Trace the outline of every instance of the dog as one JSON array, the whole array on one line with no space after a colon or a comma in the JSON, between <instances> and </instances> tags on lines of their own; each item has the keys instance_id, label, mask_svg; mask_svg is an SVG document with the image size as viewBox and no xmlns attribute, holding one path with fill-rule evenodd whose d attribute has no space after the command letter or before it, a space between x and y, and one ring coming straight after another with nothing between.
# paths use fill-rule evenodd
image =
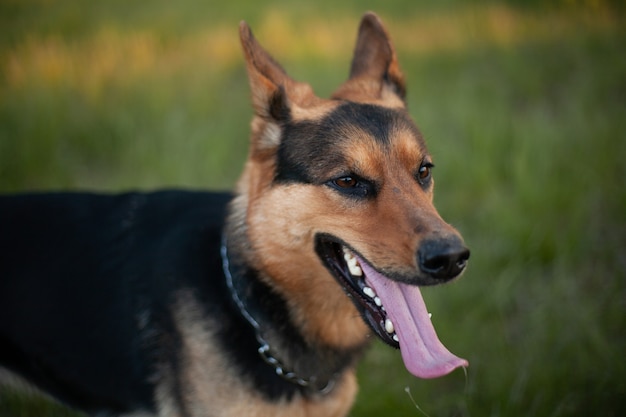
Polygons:
<instances>
[{"instance_id":1,"label":"dog","mask_svg":"<svg viewBox=\"0 0 626 417\"><path fill-rule=\"evenodd\" d=\"M405 105L405 84L392 43L379 17L367 12L360 24L349 77L328 100L317 97L308 84L295 81L258 43L245 21L239 27L254 108L249 155L234 194L176 190L114 194L70 193L35 193L0 196L0 365L11 375L73 407L98 415L223 416L346 416L357 392L355 366L373 335L399 350L409 372L423 378L439 377L469 363L449 352L437 338L418 287L443 283L461 275L470 255L459 233L440 217L433 205L432 158Z\"/></svg>"}]
</instances>

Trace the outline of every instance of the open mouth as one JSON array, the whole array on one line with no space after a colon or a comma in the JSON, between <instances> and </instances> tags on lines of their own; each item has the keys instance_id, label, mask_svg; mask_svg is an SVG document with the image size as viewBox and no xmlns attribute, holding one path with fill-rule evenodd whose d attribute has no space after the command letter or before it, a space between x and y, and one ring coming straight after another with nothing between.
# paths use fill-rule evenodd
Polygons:
<instances>
[{"instance_id":1,"label":"open mouth","mask_svg":"<svg viewBox=\"0 0 626 417\"><path fill-rule=\"evenodd\" d=\"M316 240L316 250L323 262L356 306L365 321L379 338L391 346L400 349L405 366L413 374L422 378L432 378L445 375L458 367L468 366L468 362L454 355L439 341L425 306L419 287L395 281L379 272L367 261L338 239L330 235L317 235Z\"/></svg>"},{"instance_id":2,"label":"open mouth","mask_svg":"<svg viewBox=\"0 0 626 417\"><path fill-rule=\"evenodd\" d=\"M373 288L367 285L366 280L361 263L355 254L345 246L337 242L320 237L318 241L318 252L327 266L355 304L365 321L381 340L395 348L400 348L399 339L392 321L388 316L382 301Z\"/></svg>"}]
</instances>

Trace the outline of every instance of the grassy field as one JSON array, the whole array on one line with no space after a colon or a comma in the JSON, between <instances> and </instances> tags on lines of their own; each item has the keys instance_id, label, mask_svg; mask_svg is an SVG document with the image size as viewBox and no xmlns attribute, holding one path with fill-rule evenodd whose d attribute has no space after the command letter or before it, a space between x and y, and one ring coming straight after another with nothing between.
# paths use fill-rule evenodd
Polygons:
<instances>
[{"instance_id":1,"label":"grassy field","mask_svg":"<svg viewBox=\"0 0 626 417\"><path fill-rule=\"evenodd\" d=\"M537 2L316 1L220 2L191 0L131 2L118 0L90 3L73 0L0 0L0 192L42 189L90 189L110 191L171 186L227 189L233 187L246 155L251 110L247 82L237 39L237 22L246 18L262 41L297 79L309 81L320 95L326 96L346 77L359 17L368 8L379 13L388 25L409 85L409 109L425 135L436 162L436 202L443 216L461 230L473 253L464 278L448 286L427 289L424 294L440 337L453 352L470 359L470 368L437 380L416 380L405 371L398 353L376 342L359 370L361 389L352 416L626 416L626 15L622 6L601 0ZM71 415L57 407L0 389L0 416L50 416Z\"/></svg>"}]
</instances>

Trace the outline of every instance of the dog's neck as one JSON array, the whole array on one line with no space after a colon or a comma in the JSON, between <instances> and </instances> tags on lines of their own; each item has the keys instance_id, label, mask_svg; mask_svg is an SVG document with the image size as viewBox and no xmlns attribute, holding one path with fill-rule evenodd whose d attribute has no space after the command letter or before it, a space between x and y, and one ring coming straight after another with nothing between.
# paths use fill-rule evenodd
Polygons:
<instances>
[{"instance_id":1,"label":"dog's neck","mask_svg":"<svg viewBox=\"0 0 626 417\"><path fill-rule=\"evenodd\" d=\"M225 280L233 301L241 315L254 331L259 346L257 350L259 355L274 371L277 376L310 393L325 395L332 391L342 371L354 362L356 352L341 352L330 348L309 345L290 322L285 300L260 281L256 273L237 262L238 257L231 258L227 241L224 236L221 247L221 254Z\"/></svg>"}]
</instances>

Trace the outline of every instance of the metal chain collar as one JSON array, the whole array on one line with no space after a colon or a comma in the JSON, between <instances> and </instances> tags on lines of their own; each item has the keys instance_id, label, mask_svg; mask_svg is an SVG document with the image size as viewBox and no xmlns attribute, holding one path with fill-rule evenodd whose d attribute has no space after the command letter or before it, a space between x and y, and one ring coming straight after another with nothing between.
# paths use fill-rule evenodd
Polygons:
<instances>
[{"instance_id":1,"label":"metal chain collar","mask_svg":"<svg viewBox=\"0 0 626 417\"><path fill-rule=\"evenodd\" d=\"M262 335L261 328L259 324L251 314L247 310L242 300L234 287L227 250L226 237L222 238L221 252L222 264L227 286L235 303L238 307L242 315L254 329L256 338L260 346L257 350L262 359L268 364L274 368L277 375L287 381L303 387L312 389L316 387L317 377L304 378L291 371L287 371L279 360L270 353L270 348L269 344ZM320 394L325 395L333 390L335 383L335 379L331 378L323 388L317 390Z\"/></svg>"}]
</instances>

